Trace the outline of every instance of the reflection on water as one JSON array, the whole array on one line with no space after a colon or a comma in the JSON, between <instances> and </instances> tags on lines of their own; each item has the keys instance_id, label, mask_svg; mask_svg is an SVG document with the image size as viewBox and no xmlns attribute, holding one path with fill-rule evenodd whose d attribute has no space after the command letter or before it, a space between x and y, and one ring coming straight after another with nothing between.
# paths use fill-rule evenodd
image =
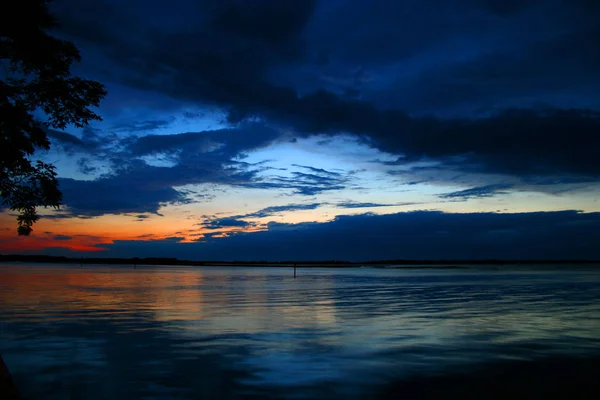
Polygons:
<instances>
[{"instance_id":1,"label":"reflection on water","mask_svg":"<svg viewBox=\"0 0 600 400\"><path fill-rule=\"evenodd\" d=\"M231 398L270 396L280 398L350 398L372 393L386 382L433 372L443 373L465 365L477 365L500 360L528 360L551 356L588 356L600 353L600 271L593 268L564 271L554 268L521 269L413 270L349 269L300 269L298 278L293 280L291 268L216 268L148 267L86 266L82 268L53 265L4 265L0 267L0 350L24 397L32 399Z\"/></svg>"}]
</instances>

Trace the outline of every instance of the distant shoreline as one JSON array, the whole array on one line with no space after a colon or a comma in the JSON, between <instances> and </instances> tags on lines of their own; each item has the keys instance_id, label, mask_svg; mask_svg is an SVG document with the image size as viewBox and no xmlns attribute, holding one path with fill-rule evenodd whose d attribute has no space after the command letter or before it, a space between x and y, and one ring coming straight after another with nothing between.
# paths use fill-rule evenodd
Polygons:
<instances>
[{"instance_id":1,"label":"distant shoreline","mask_svg":"<svg viewBox=\"0 0 600 400\"><path fill-rule=\"evenodd\" d=\"M0 255L0 262L59 263L89 265L97 264L147 266L195 266L200 267L221 266L225 267L248 266L273 267L297 267L301 268L318 267L341 267L395 269L393 268L414 269L440 268L449 269L462 269L477 265L531 265L550 264L555 265L576 264L581 265L600 264L600 260L494 260L408 260L404 259L388 260L373 260L358 262L353 262L336 260L306 261L219 261L204 260L206 261L180 260L176 258L104 258L98 257L78 258L58 256L32 255Z\"/></svg>"}]
</instances>

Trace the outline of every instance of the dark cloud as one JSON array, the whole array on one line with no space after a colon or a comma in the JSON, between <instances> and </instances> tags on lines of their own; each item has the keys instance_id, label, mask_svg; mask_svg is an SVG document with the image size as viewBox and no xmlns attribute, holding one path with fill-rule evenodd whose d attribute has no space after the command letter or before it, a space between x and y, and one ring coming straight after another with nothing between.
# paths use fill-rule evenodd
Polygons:
<instances>
[{"instance_id":1,"label":"dark cloud","mask_svg":"<svg viewBox=\"0 0 600 400\"><path fill-rule=\"evenodd\" d=\"M105 214L116 214L138 212L158 213L161 204L184 202L188 199L181 193L174 189L170 185L156 186L151 182L143 182L138 179L142 177L140 173L126 174L103 178L91 181L85 181L63 178L59 179L60 188L63 194L63 202L70 209L70 214L64 217L69 217L73 215L82 216L99 216ZM148 166L144 173L151 174L153 168Z\"/></svg>"},{"instance_id":2,"label":"dark cloud","mask_svg":"<svg viewBox=\"0 0 600 400\"><path fill-rule=\"evenodd\" d=\"M53 143L69 147L69 146L77 148L77 147L81 148L85 147L85 143L77 137L71 134L65 132L57 131L52 129L48 129L47 133L50 139Z\"/></svg>"},{"instance_id":3,"label":"dark cloud","mask_svg":"<svg viewBox=\"0 0 600 400\"><path fill-rule=\"evenodd\" d=\"M86 10L70 7L71 1L62 1L63 30L66 34L95 48L122 67L131 69L111 72L123 82L144 89L158 89L169 92L176 97L225 101L232 98L242 102L251 101L251 96L259 93L265 69L275 64L296 59L302 55L300 35L311 15L316 1L304 1L290 2L261 1L250 3L235 1L226 1L215 3L201 2L200 10L191 0L180 3L174 26L162 26L160 30L153 28L152 23L164 24L164 16L154 12L146 7L134 11L145 13L136 17L131 16L132 9L107 1ZM145 45L149 39L153 45Z\"/></svg>"},{"instance_id":4,"label":"dark cloud","mask_svg":"<svg viewBox=\"0 0 600 400\"><path fill-rule=\"evenodd\" d=\"M469 172L498 173L528 178L557 176L596 180L600 174L600 165L593 149L600 147L600 140L596 133L600 128L600 113L584 110L536 110L514 109L476 119L456 119L452 120L426 119L414 119L404 125L404 134L382 135L377 137L380 148L405 155L396 164L425 160L441 160L445 166Z\"/></svg>"},{"instance_id":5,"label":"dark cloud","mask_svg":"<svg viewBox=\"0 0 600 400\"><path fill-rule=\"evenodd\" d=\"M100 154L102 162L111 164L111 170L90 181L82 181L64 178L60 180L64 202L75 215L94 216L110 213L156 213L162 205L188 202L198 200L198 195L189 195L176 187L198 184L218 184L236 187L278 189L303 195L313 195L327 191L338 190L346 187L349 178L339 173L306 166L300 167L312 173L296 171L287 176L259 174L271 169L262 162L252 164L240 160L246 151L267 146L279 137L278 131L260 124L242 124L238 128L167 135L132 136L122 140L116 146L111 140L105 144L100 141L101 133L91 131L85 134L78 149L86 155L78 160L77 165L82 173L91 174L98 172L97 162ZM156 157L155 161L143 157Z\"/></svg>"},{"instance_id":6,"label":"dark cloud","mask_svg":"<svg viewBox=\"0 0 600 400\"><path fill-rule=\"evenodd\" d=\"M179 204L206 199L206 195L199 195L189 191L177 190L173 187L195 184L213 183L237 186L250 184L256 176L253 172L238 168L234 165L225 165L225 161L221 156L201 155L182 159L173 167L161 167L149 165L143 161L134 159L125 160L126 163L114 171L91 181L85 181L63 178L59 180L64 202L73 213L80 215L100 215L108 213L157 213L161 206L167 204Z\"/></svg>"},{"instance_id":7,"label":"dark cloud","mask_svg":"<svg viewBox=\"0 0 600 400\"><path fill-rule=\"evenodd\" d=\"M137 156L160 153L177 152L191 153L182 156L193 155L199 152L219 154L227 161L245 152L266 146L281 136L280 132L266 125L249 123L239 126L234 129L227 129L164 135L149 135L138 137L130 144L128 149L132 154Z\"/></svg>"},{"instance_id":8,"label":"dark cloud","mask_svg":"<svg viewBox=\"0 0 600 400\"><path fill-rule=\"evenodd\" d=\"M186 259L237 260L302 260L327 259L334 260L411 259L600 259L600 214L571 211L506 214L486 213L464 214L420 211L387 215L373 215L341 216L328 223L270 224L267 232L241 233L225 238L208 238L204 241L190 244L160 241L119 241L105 246L108 250L106 256L132 257L142 254L149 256L174 257Z\"/></svg>"},{"instance_id":9,"label":"dark cloud","mask_svg":"<svg viewBox=\"0 0 600 400\"><path fill-rule=\"evenodd\" d=\"M77 164L79 171L86 175L90 175L98 171L98 168L97 168L92 165L91 164L89 159L85 157L81 157L77 162Z\"/></svg>"},{"instance_id":10,"label":"dark cloud","mask_svg":"<svg viewBox=\"0 0 600 400\"><path fill-rule=\"evenodd\" d=\"M298 203L296 204L290 204L279 206L273 206L264 208L254 212L226 217L221 218L214 216L203 216L207 219L198 225L204 228L214 230L222 230L225 228L245 228L258 226L258 223L245 221L245 219L264 218L280 215L287 212L290 212L306 210L314 210L328 203ZM202 235L206 238L211 237L211 233Z\"/></svg>"},{"instance_id":11,"label":"dark cloud","mask_svg":"<svg viewBox=\"0 0 600 400\"><path fill-rule=\"evenodd\" d=\"M218 230L216 229L231 228L231 227L238 228L243 228L248 227L253 225L252 223L234 218L222 218L220 219L216 219L208 221L202 224L203 228Z\"/></svg>"},{"instance_id":12,"label":"dark cloud","mask_svg":"<svg viewBox=\"0 0 600 400\"><path fill-rule=\"evenodd\" d=\"M151 131L162 128L168 127L173 121L173 119L159 119L155 120L149 120L115 124L112 128L113 131L122 132L135 133Z\"/></svg>"},{"instance_id":13,"label":"dark cloud","mask_svg":"<svg viewBox=\"0 0 600 400\"><path fill-rule=\"evenodd\" d=\"M254 226L255 224L243 220L243 219L254 218L264 218L282 214L282 213L289 212L307 210L314 210L328 203L307 203L305 204L299 203L277 206L273 206L264 208L254 212L226 217L224 218L210 217L200 225L209 229L220 229L226 227L243 227Z\"/></svg>"},{"instance_id":14,"label":"dark cloud","mask_svg":"<svg viewBox=\"0 0 600 400\"><path fill-rule=\"evenodd\" d=\"M113 132L98 129L87 126L82 129L81 133L77 136L70 133L51 130L47 131L53 147L63 151L70 156L79 156L76 162L79 171L86 175L91 175L98 172L101 165L107 169L112 165L119 165L123 163L123 154L119 154L127 143L128 139L123 139ZM124 156L129 159L129 154Z\"/></svg>"},{"instance_id":15,"label":"dark cloud","mask_svg":"<svg viewBox=\"0 0 600 400\"><path fill-rule=\"evenodd\" d=\"M295 175L291 178L285 177L277 177L269 179L241 185L249 188L279 190L291 190L293 194L305 196L314 196L329 191L338 191L346 188L346 186L338 183L342 183L342 181L330 180L325 180L320 177L301 175L303 174L293 173Z\"/></svg>"},{"instance_id":16,"label":"dark cloud","mask_svg":"<svg viewBox=\"0 0 600 400\"><path fill-rule=\"evenodd\" d=\"M296 179L297 177L299 181L303 181L309 183L313 183L327 185L335 182L339 182L339 178L336 178L328 176L298 172L292 172L292 173Z\"/></svg>"},{"instance_id":17,"label":"dark cloud","mask_svg":"<svg viewBox=\"0 0 600 400\"><path fill-rule=\"evenodd\" d=\"M60 241L67 241L72 240L72 236L60 235L55 235L53 238L53 240Z\"/></svg>"},{"instance_id":18,"label":"dark cloud","mask_svg":"<svg viewBox=\"0 0 600 400\"><path fill-rule=\"evenodd\" d=\"M332 65L313 68L313 82L303 79L303 84L315 90L321 88L340 94L346 85L362 93L359 97L387 109L398 108L421 114L520 106L537 102L562 107L599 107L598 95L590 95L590 89L597 91L599 84L595 58L597 42L597 6L586 0L584 5L559 0L531 1L462 0L450 2L427 0L419 2L399 1L350 2L325 7L328 11L316 25L311 46L325 48ZM303 78L301 69L293 72ZM579 103L573 103L574 97L579 97Z\"/></svg>"},{"instance_id":19,"label":"dark cloud","mask_svg":"<svg viewBox=\"0 0 600 400\"><path fill-rule=\"evenodd\" d=\"M600 65L600 57L596 51L600 36L600 26L596 25L580 30L549 32L546 36L519 46L506 47L493 52L483 52L478 56L423 71L410 82L406 83L403 88L411 92L410 105L401 103L400 105L433 112L437 109L468 109L476 111L515 107L532 107L543 105L561 108L600 108L600 99L592 93L600 88L600 78L597 72Z\"/></svg>"},{"instance_id":20,"label":"dark cloud","mask_svg":"<svg viewBox=\"0 0 600 400\"><path fill-rule=\"evenodd\" d=\"M307 210L314 210L325 204L323 203L310 203L304 204L300 203L298 204L289 204L281 206L273 206L264 208L256 212L244 215L244 217L260 218L274 215L285 212Z\"/></svg>"},{"instance_id":21,"label":"dark cloud","mask_svg":"<svg viewBox=\"0 0 600 400\"><path fill-rule=\"evenodd\" d=\"M310 166L294 164L291 165L297 167L298 167L309 171L314 173L328 175L338 176L342 175L341 173L337 172L329 171L321 168L317 168Z\"/></svg>"},{"instance_id":22,"label":"dark cloud","mask_svg":"<svg viewBox=\"0 0 600 400\"><path fill-rule=\"evenodd\" d=\"M336 76L336 80L362 91L361 83L367 82L374 77L368 69L385 64L401 61L407 62L417 55L428 52L457 38L468 37L476 33L487 34L495 25L483 15L473 15L480 5L469 4L471 0L449 2L436 0L422 1L398 1L375 0L367 2L356 1L348 2L320 2L320 13L316 14L310 26L309 36L311 47L322 66L330 67L324 71L331 73L346 67L350 67L348 75Z\"/></svg>"},{"instance_id":23,"label":"dark cloud","mask_svg":"<svg viewBox=\"0 0 600 400\"><path fill-rule=\"evenodd\" d=\"M293 126L298 131L308 133L347 132L362 136L375 147L413 159L427 157L444 161L447 157L464 156L464 162L452 166L461 170L531 176L574 175L597 181L600 169L594 149L600 147L598 115L584 110L552 109L488 113L496 107L530 107L525 98L556 106L600 104L598 93L600 86L599 25L592 17L599 7L593 2L466 0L451 3L434 0L419 2L355 2L343 3L307 1L284 2L266 1L182 2L176 24L167 23L161 14L171 12L158 6L154 8L121 7L110 1L84 8L68 8L69 1L63 0L60 7L65 33L81 41L84 46L110 60L112 77L122 83L143 90L157 91L182 100L215 104L231 110L229 121L237 122L258 116ZM419 110L427 112L465 106L485 108L489 116L478 118L415 118L400 109ZM168 138L140 139L134 148L138 153L154 147ZM244 148L246 138L228 137L222 139L234 148ZM135 123L130 129L151 129L160 121ZM171 143L197 140L193 134L170 139ZM319 190L297 189L299 194L316 194ZM395 65L397 75L375 71L389 71ZM136 18L128 18L134 10L142 13ZM568 93L576 93L581 103ZM255 131L250 136L264 137Z\"/></svg>"},{"instance_id":24,"label":"dark cloud","mask_svg":"<svg viewBox=\"0 0 600 400\"><path fill-rule=\"evenodd\" d=\"M332 177L296 172L290 177L269 176L263 177L256 175L261 169L251 164L239 163L229 160L230 154L195 153L188 147L180 152L174 166L162 167L149 165L144 161L133 159L123 160L124 164L119 168L94 180L87 181L64 178L59 179L64 203L75 216L96 216L106 214L139 213L157 213L160 207L167 204L178 204L210 200L209 196L175 188L187 185L202 184L218 184L236 187L275 189L287 190L297 194L310 195L345 188L346 177ZM258 217L262 215L297 209L315 209L319 204L312 205L295 205L266 208L250 216Z\"/></svg>"},{"instance_id":25,"label":"dark cloud","mask_svg":"<svg viewBox=\"0 0 600 400\"><path fill-rule=\"evenodd\" d=\"M535 5L542 0L474 0L475 3L479 3L483 9L497 15L502 16L511 16L515 14L519 13Z\"/></svg>"},{"instance_id":26,"label":"dark cloud","mask_svg":"<svg viewBox=\"0 0 600 400\"><path fill-rule=\"evenodd\" d=\"M477 187L472 188L454 192L443 194L438 197L448 199L458 199L465 200L471 198L480 198L491 197L500 194L506 193L505 190L509 189L513 186L511 185L494 184L496 185L489 185Z\"/></svg>"},{"instance_id":27,"label":"dark cloud","mask_svg":"<svg viewBox=\"0 0 600 400\"><path fill-rule=\"evenodd\" d=\"M201 132L191 132L189 133L185 133L166 135L150 135L139 137L131 144L130 149L134 155L141 155L161 153L165 153L175 151L180 151L189 146L193 146L197 149L199 147L207 153L210 149L206 148L209 146L209 138Z\"/></svg>"},{"instance_id":28,"label":"dark cloud","mask_svg":"<svg viewBox=\"0 0 600 400\"><path fill-rule=\"evenodd\" d=\"M419 203L409 202L399 203L387 204L383 203L361 202L355 202L349 201L351 202L344 202L336 203L335 205L340 208L365 208L384 207L399 206L414 205Z\"/></svg>"},{"instance_id":29,"label":"dark cloud","mask_svg":"<svg viewBox=\"0 0 600 400\"><path fill-rule=\"evenodd\" d=\"M215 31L232 35L238 38L250 38L277 48L281 44L287 46L295 40L312 14L317 0L303 0L292 2L277 2L266 0L259 0L251 2L232 0L224 0L215 10L209 23Z\"/></svg>"},{"instance_id":30,"label":"dark cloud","mask_svg":"<svg viewBox=\"0 0 600 400\"><path fill-rule=\"evenodd\" d=\"M290 191L294 194L306 196L313 196L324 192L341 190L352 186L351 185L352 172L345 174L327 171L319 168L300 166L303 170L307 170L313 173L309 173L298 171L293 171L286 175L278 175L274 174L260 179L256 179L254 182L241 185L249 188L268 189L278 189Z\"/></svg>"},{"instance_id":31,"label":"dark cloud","mask_svg":"<svg viewBox=\"0 0 600 400\"><path fill-rule=\"evenodd\" d=\"M53 220L68 219L75 217L83 219L91 219L98 215L102 215L103 213L80 214L76 214L68 211L64 208L62 208L57 210L53 210L52 214L44 215L45 219Z\"/></svg>"},{"instance_id":32,"label":"dark cloud","mask_svg":"<svg viewBox=\"0 0 600 400\"><path fill-rule=\"evenodd\" d=\"M373 203L369 202L340 202L342 203L337 203L336 206L342 208L357 208L376 207L385 207L392 206L392 204Z\"/></svg>"},{"instance_id":33,"label":"dark cloud","mask_svg":"<svg viewBox=\"0 0 600 400\"><path fill-rule=\"evenodd\" d=\"M83 181L66 178L59 180L64 202L75 215L97 216L107 213L156 213L163 204L185 203L196 200L207 200L204 195L191 194L173 188L179 186L210 183L234 186L251 186L265 184L256 174L268 167L241 162L237 160L242 153L258 147L265 146L277 137L276 131L265 126L245 125L235 129L166 135L133 136L119 141L101 141L102 134L94 131L86 132L77 150L87 155L78 160L77 164L81 172L88 174L99 172L94 162L100 161L111 166L110 170L90 181ZM272 187L296 190L296 185L310 191L310 179L304 178L298 185L272 182ZM312 190L317 191L327 186L327 182L314 181ZM156 156L158 165L150 164L139 157Z\"/></svg>"}]
</instances>

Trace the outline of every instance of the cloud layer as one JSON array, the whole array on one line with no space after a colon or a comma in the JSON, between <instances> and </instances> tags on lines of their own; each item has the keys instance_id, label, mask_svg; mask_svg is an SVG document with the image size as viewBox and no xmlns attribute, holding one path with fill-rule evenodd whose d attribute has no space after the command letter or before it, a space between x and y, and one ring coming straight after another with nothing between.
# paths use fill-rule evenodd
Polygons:
<instances>
[{"instance_id":1,"label":"cloud layer","mask_svg":"<svg viewBox=\"0 0 600 400\"><path fill-rule=\"evenodd\" d=\"M250 233L240 233L223 238L211 238L195 243L178 243L177 238L155 241L117 241L113 244L101 246L107 248L105 256L132 257L142 254L160 257L177 257L181 259L204 260L348 260L356 261L379 259L600 259L600 213L580 213L573 211L507 214L485 213L448 213L423 211L381 215L366 214L338 217L331 222L291 224L271 223L266 231Z\"/></svg>"},{"instance_id":2,"label":"cloud layer","mask_svg":"<svg viewBox=\"0 0 600 400\"><path fill-rule=\"evenodd\" d=\"M597 181L600 170L595 151L599 144L600 115L588 109L600 106L600 57L595 56L600 32L598 7L587 1L507 2L464 0L450 4L436 0L417 2L336 2L300 1L283 4L271 1L247 2L227 1L215 4L181 1L180 27L161 21L160 7L140 12L137 25L126 22L131 9L118 7L108 0L95 10L67 10L68 0L61 1L63 30L115 68L111 78L137 89L152 91L187 101L216 104L229 110L229 120L235 122L250 118L265 118L294 129L299 134L348 132L366 138L374 146L407 159L435 159L454 169L532 177L567 175ZM452 117L418 117L414 114L431 113L441 115L460 106L471 112L452 112ZM139 149L152 143L139 143Z\"/></svg>"}]
</instances>

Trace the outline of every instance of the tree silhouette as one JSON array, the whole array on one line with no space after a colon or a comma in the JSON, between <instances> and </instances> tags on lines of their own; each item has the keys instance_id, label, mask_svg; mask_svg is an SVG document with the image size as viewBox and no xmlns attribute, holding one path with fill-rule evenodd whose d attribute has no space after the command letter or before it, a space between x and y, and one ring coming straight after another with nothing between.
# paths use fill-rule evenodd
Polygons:
<instances>
[{"instance_id":1,"label":"tree silhouette","mask_svg":"<svg viewBox=\"0 0 600 400\"><path fill-rule=\"evenodd\" d=\"M83 127L91 120L102 119L89 108L97 105L106 94L103 84L74 76L70 72L72 63L80 60L79 51L72 43L53 37L47 32L57 28L57 22L48 9L49 0L20 0L14 2L0 13L0 199L3 205L18 213L18 235L30 235L33 225L39 218L36 208L41 206L58 208L62 199L54 166L40 161L31 160L37 150L51 148L46 131L50 128L63 130L69 125Z\"/></svg>"}]
</instances>

